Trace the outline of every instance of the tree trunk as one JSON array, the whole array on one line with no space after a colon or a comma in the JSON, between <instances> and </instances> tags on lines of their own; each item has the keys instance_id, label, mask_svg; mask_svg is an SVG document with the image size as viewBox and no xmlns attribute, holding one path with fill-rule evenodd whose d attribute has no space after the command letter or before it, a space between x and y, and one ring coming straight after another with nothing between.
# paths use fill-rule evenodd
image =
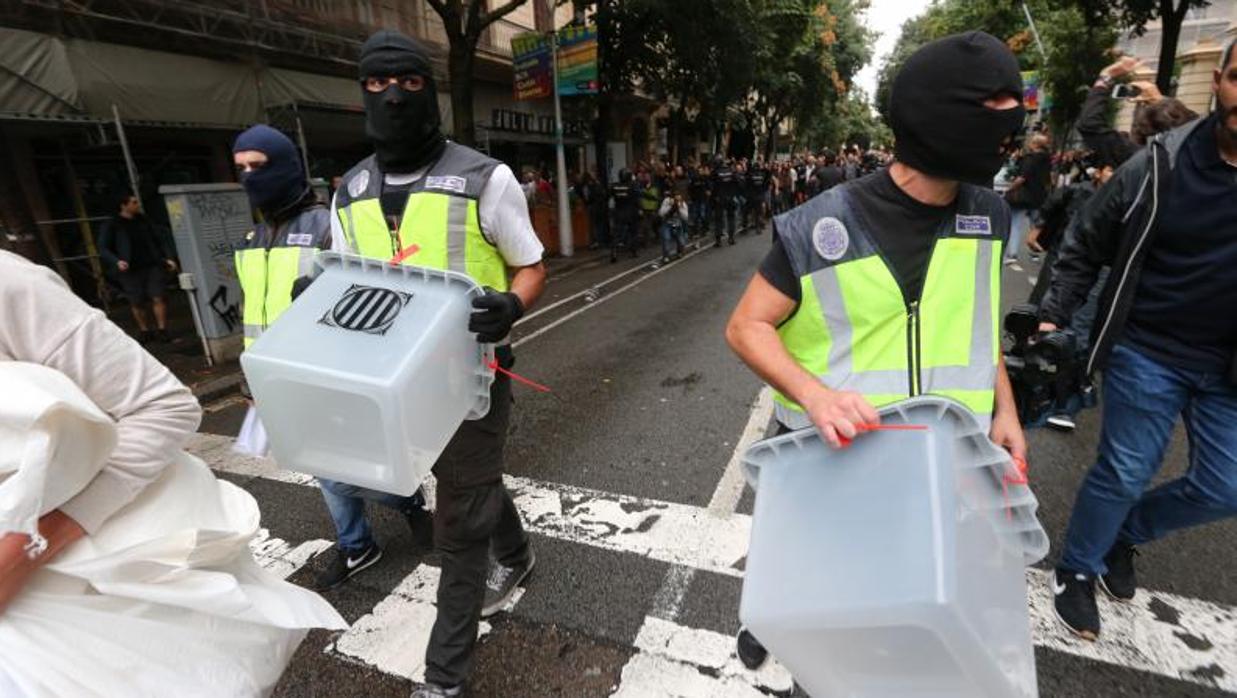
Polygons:
<instances>
[{"instance_id":1,"label":"tree trunk","mask_svg":"<svg viewBox=\"0 0 1237 698\"><path fill-rule=\"evenodd\" d=\"M765 162L772 162L776 153L777 133L782 118L776 114L768 120L768 131L765 150Z\"/></svg>"},{"instance_id":2,"label":"tree trunk","mask_svg":"<svg viewBox=\"0 0 1237 698\"><path fill-rule=\"evenodd\" d=\"M1174 0L1160 0L1160 11L1162 22L1159 65L1157 71L1156 84L1163 95L1168 96L1172 94L1172 78L1174 70L1176 53L1182 26L1189 6L1189 0L1176 0L1181 6L1174 8Z\"/></svg>"},{"instance_id":3,"label":"tree trunk","mask_svg":"<svg viewBox=\"0 0 1237 698\"><path fill-rule=\"evenodd\" d=\"M473 147L475 143L475 130L473 100L473 74L477 37L459 36L451 36L448 63L448 70L451 87L451 96L453 123L453 140L462 145Z\"/></svg>"}]
</instances>

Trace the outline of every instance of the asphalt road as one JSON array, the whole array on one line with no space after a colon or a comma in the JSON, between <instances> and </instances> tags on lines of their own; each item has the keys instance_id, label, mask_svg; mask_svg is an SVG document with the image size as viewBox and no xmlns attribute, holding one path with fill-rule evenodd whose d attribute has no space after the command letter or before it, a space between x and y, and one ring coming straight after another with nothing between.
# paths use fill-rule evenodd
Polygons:
<instances>
[{"instance_id":1,"label":"asphalt road","mask_svg":"<svg viewBox=\"0 0 1237 698\"><path fill-rule=\"evenodd\" d=\"M549 394L518 387L506 466L535 543L538 565L518 603L483 629L472 696L749 696L793 694L788 677L774 668L753 677L731 656L752 497L725 475L737 446L764 431L758 381L728 351L721 335L727 316L770 243L767 235L740 237L737 247L705 248L665 268L654 268L653 257L580 267L554 279L539 308L551 308L516 327L517 372L553 389ZM1125 613L1106 650L1073 643L1048 624L1036 632L1040 696L1229 696L1237 670L1232 607L1237 605L1237 576L1232 575L1236 526L1230 521L1191 531L1145 549L1138 561L1142 582L1160 596L1139 596L1146 609ZM376 509L372 518L387 557L340 589L325 595L355 627L344 634L315 631L308 636L276 692L278 696L407 696L419 671L417 641L433 611L419 580L433 574L434 554L415 550L401 518ZM204 458L258 499L269 536L305 550L321 550L334 536L320 496L314 487L282 480L270 467L241 468L220 450ZM1092 462L1098 434L1098 412L1082 414L1075 434L1031 433L1032 479L1043 524L1056 545L1062 536L1078 482ZM203 433L234 437L244 405L227 399L210 406ZM1005 304L1025 299L1035 267L1006 270ZM291 581L307 584L328 556L290 563ZM1186 468L1186 446L1179 434L1166 459L1165 474L1175 476Z\"/></svg>"}]
</instances>

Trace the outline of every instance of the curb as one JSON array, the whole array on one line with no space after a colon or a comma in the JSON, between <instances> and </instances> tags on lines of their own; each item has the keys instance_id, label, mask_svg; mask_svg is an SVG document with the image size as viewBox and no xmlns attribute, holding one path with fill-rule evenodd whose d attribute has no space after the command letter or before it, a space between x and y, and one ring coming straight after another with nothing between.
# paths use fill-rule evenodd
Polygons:
<instances>
[{"instance_id":1,"label":"curb","mask_svg":"<svg viewBox=\"0 0 1237 698\"><path fill-rule=\"evenodd\" d=\"M205 381L192 386L191 390L200 403L211 402L225 396L230 393L236 392L244 378L239 370L232 373Z\"/></svg>"}]
</instances>

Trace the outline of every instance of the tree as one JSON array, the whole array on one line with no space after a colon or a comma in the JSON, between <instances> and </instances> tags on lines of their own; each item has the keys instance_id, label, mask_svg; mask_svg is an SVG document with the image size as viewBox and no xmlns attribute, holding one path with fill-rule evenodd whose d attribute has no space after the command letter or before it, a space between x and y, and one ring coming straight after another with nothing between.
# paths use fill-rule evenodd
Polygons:
<instances>
[{"instance_id":1,"label":"tree","mask_svg":"<svg viewBox=\"0 0 1237 698\"><path fill-rule=\"evenodd\" d=\"M753 88L755 96L753 114L759 117L765 130L765 158L773 158L778 128L785 119L793 118L801 130L819 130L829 128L823 123L838 120L837 108L846 101L854 76L871 57L872 34L860 20L860 15L868 6L867 0L766 0L761 22L764 29L758 63L762 68L757 73Z\"/></svg>"},{"instance_id":2,"label":"tree","mask_svg":"<svg viewBox=\"0 0 1237 698\"><path fill-rule=\"evenodd\" d=\"M1161 92L1166 95L1171 94L1172 81L1178 44L1183 23L1189 10L1209 6L1211 0L1110 0L1122 26L1135 27L1135 34L1140 36L1145 33L1147 22L1157 19L1161 19L1160 56L1157 70L1156 83Z\"/></svg>"},{"instance_id":3,"label":"tree","mask_svg":"<svg viewBox=\"0 0 1237 698\"><path fill-rule=\"evenodd\" d=\"M527 2L527 0L508 0L494 9L486 11L484 7L489 3L485 0L428 0L429 4L442 20L449 44L448 69L453 117L453 139L461 144L472 146L475 142L475 131L473 101L473 76L477 45L485 29L495 22Z\"/></svg>"}]
</instances>

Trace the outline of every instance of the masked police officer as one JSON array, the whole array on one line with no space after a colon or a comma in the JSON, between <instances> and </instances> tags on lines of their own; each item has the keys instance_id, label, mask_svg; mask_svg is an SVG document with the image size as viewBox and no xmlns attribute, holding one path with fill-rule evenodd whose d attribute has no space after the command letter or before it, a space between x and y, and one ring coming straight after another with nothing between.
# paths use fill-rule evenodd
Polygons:
<instances>
[{"instance_id":1,"label":"masked police officer","mask_svg":"<svg viewBox=\"0 0 1237 698\"><path fill-rule=\"evenodd\" d=\"M637 229L640 213L638 192L633 183L631 172L625 168L619 171L617 183L610 186L610 195L613 206L613 223L610 260L613 263L617 261L617 251L620 245L626 245L632 258L638 255L638 234Z\"/></svg>"},{"instance_id":2,"label":"masked police officer","mask_svg":"<svg viewBox=\"0 0 1237 698\"><path fill-rule=\"evenodd\" d=\"M733 350L774 389L779 431L813 427L833 446L856 436L862 425L879 421L875 407L927 392L953 398L972 410L988 429L991 440L1024 460L1026 447L1000 351L999 326L1001 251L1009 233L1010 214L1005 202L988 187L1001 164L1001 146L1023 122L1019 62L1002 41L979 31L931 41L910 57L895 78L891 98L891 125L897 141L897 161L890 168L835 187L774 219L777 241L743 296L726 329ZM739 657L750 667L760 666L767 654L757 640L744 630L738 642Z\"/></svg>"},{"instance_id":3,"label":"masked police officer","mask_svg":"<svg viewBox=\"0 0 1237 698\"><path fill-rule=\"evenodd\" d=\"M541 261L543 249L532 228L524 196L511 168L472 149L447 141L441 131L437 93L428 51L416 40L388 29L372 35L362 47L359 65L366 115L366 131L376 150L346 174L332 207L332 226L338 238L335 247L384 260L402 252L406 264L463 272L487 290L475 301L469 328L480 342L497 343L498 364L508 368L514 361L507 337L512 326L543 292L546 273ZM472 668L479 619L502 610L534 565L534 557L514 503L502 483L502 459L512 402L510 380L501 374L493 381L490 412L480 420L463 422L433 469L437 480L434 543L442 558L436 618L426 653L426 685L413 694L423 698L460 695ZM491 549L496 563L489 570Z\"/></svg>"},{"instance_id":4,"label":"masked police officer","mask_svg":"<svg viewBox=\"0 0 1237 698\"><path fill-rule=\"evenodd\" d=\"M722 243L723 227L724 219L728 243L734 246L735 240L735 199L738 193L739 179L734 169L725 161L719 157L714 161L713 176L712 197L710 203L713 219L713 228L716 245L719 249Z\"/></svg>"}]
</instances>

